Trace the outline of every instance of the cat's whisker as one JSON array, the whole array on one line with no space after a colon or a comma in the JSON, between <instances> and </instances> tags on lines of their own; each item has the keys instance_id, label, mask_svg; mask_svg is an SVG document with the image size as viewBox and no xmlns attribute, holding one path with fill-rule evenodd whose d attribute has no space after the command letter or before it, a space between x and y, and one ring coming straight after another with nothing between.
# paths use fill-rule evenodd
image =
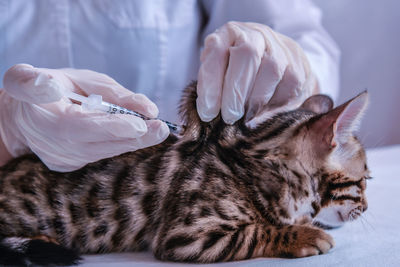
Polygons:
<instances>
[{"instance_id":1,"label":"cat's whisker","mask_svg":"<svg viewBox=\"0 0 400 267\"><path fill-rule=\"evenodd\" d=\"M349 219L350 222L354 220L352 212L351 214L350 212Z\"/></svg>"},{"instance_id":2,"label":"cat's whisker","mask_svg":"<svg viewBox=\"0 0 400 267\"><path fill-rule=\"evenodd\" d=\"M370 223L364 215L361 215L360 217L362 221L366 223L373 231L376 231L375 226L374 228L373 224Z\"/></svg>"},{"instance_id":3,"label":"cat's whisker","mask_svg":"<svg viewBox=\"0 0 400 267\"><path fill-rule=\"evenodd\" d=\"M365 217L366 216L360 215L359 218L359 220L361 224L362 225L365 232L367 232L372 229L374 232L375 230L375 229L368 221Z\"/></svg>"},{"instance_id":4,"label":"cat's whisker","mask_svg":"<svg viewBox=\"0 0 400 267\"><path fill-rule=\"evenodd\" d=\"M382 146L385 144L385 140L387 140L387 136L386 136L382 134L379 138L374 140L374 143L373 143L369 145L368 144L368 148L374 148ZM364 141L363 143L365 143Z\"/></svg>"},{"instance_id":5,"label":"cat's whisker","mask_svg":"<svg viewBox=\"0 0 400 267\"><path fill-rule=\"evenodd\" d=\"M388 136L388 134L386 133L381 133L381 135L377 139L374 135L373 142L374 143L369 143L367 147L370 148L374 148L379 147L385 144L385 140L387 140ZM365 145L369 142L366 141L373 135L365 130L363 136L359 136L360 142ZM371 141L370 139L369 141Z\"/></svg>"},{"instance_id":6,"label":"cat's whisker","mask_svg":"<svg viewBox=\"0 0 400 267\"><path fill-rule=\"evenodd\" d=\"M367 142L365 141L369 139L368 138L372 135L367 131L365 131L364 134L365 135L359 136L360 141L362 144L366 144ZM376 141L375 139L374 141Z\"/></svg>"},{"instance_id":7,"label":"cat's whisker","mask_svg":"<svg viewBox=\"0 0 400 267\"><path fill-rule=\"evenodd\" d=\"M367 213L365 214L364 215L364 216L368 215L368 216L372 217L373 220L376 220L376 217L373 211L369 209Z\"/></svg>"},{"instance_id":8,"label":"cat's whisker","mask_svg":"<svg viewBox=\"0 0 400 267\"><path fill-rule=\"evenodd\" d=\"M368 232L368 228L366 226L364 222L364 218L361 216L360 215L359 220L362 226L364 231L367 232Z\"/></svg>"}]
</instances>

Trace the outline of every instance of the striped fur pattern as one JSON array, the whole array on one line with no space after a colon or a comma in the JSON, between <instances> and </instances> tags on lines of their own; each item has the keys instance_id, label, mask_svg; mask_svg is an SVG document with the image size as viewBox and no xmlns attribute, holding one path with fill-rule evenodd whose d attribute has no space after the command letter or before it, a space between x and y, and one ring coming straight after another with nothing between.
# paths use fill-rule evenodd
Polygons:
<instances>
[{"instance_id":1,"label":"striped fur pattern","mask_svg":"<svg viewBox=\"0 0 400 267\"><path fill-rule=\"evenodd\" d=\"M335 109L331 110L331 100L322 95L306 101L299 109L279 114L250 130L242 120L234 125L225 125L220 117L209 123L201 122L195 109L196 87L195 82L184 91L181 110L187 128L179 136L172 135L160 145L89 164L81 169L70 173L51 172L36 156L28 155L13 160L0 170L0 264L71 264L79 262L79 253L101 253L150 249L158 259L167 261L214 262L240 260L258 257L304 257L328 252L334 244L333 238L321 228L335 227L360 215L367 207L364 191L368 172L364 150L353 134L340 141L336 135L341 134L340 116L357 120L362 109L355 107L354 99ZM64 258L45 257L49 248L62 254Z\"/></svg>"}]
</instances>

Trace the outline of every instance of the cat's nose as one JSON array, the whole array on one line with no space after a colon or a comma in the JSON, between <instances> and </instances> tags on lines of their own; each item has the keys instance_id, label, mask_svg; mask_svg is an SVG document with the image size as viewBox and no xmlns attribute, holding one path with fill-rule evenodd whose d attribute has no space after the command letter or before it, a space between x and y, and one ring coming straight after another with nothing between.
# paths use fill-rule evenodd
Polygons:
<instances>
[{"instance_id":1,"label":"cat's nose","mask_svg":"<svg viewBox=\"0 0 400 267\"><path fill-rule=\"evenodd\" d=\"M362 211L365 212L368 208L368 204L366 200L367 199L363 199L362 204Z\"/></svg>"}]
</instances>

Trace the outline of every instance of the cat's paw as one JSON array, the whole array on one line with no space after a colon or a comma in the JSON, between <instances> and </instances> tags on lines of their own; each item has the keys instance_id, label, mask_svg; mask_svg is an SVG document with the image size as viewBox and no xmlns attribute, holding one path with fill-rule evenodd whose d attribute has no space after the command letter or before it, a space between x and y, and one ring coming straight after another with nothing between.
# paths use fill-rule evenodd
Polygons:
<instances>
[{"instance_id":1,"label":"cat's paw","mask_svg":"<svg viewBox=\"0 0 400 267\"><path fill-rule=\"evenodd\" d=\"M286 251L286 255L292 257L304 257L318 255L327 253L334 245L334 241L332 237L328 234L322 230L317 228L305 226L299 226L292 228L292 239Z\"/></svg>"}]
</instances>

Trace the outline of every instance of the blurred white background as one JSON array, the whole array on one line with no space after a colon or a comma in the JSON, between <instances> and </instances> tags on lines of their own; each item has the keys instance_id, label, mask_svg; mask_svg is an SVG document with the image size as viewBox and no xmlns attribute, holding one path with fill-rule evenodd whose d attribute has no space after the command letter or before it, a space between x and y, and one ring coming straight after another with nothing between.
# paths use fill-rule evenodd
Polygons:
<instances>
[{"instance_id":1,"label":"blurred white background","mask_svg":"<svg viewBox=\"0 0 400 267\"><path fill-rule=\"evenodd\" d=\"M400 144L400 20L400 0L383 0L379 1L373 0L333 0L329 1L323 0L313 0L323 10L323 24L327 30L340 47L342 52L341 73L341 89L338 103L342 103L365 89L370 93L370 105L361 125L361 129L358 135L363 143L368 147L383 146L393 144Z\"/></svg>"}]
</instances>

